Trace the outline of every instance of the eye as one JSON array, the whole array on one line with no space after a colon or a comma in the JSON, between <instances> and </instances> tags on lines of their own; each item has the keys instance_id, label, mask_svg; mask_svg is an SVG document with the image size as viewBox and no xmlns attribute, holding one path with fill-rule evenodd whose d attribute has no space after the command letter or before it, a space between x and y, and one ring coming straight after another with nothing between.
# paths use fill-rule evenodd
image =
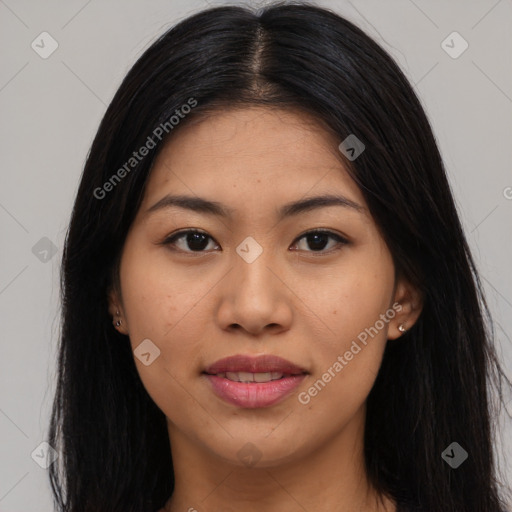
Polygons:
<instances>
[{"instance_id":1,"label":"eye","mask_svg":"<svg viewBox=\"0 0 512 512\"><path fill-rule=\"evenodd\" d=\"M330 250L324 251L329 239L335 240L334 249L335 251L337 246L349 244L348 240L334 232L322 230L312 230L302 235L296 240L299 241L305 239L312 250L310 251L301 247L297 250L306 250L306 252L320 252L329 253L332 249L332 245ZM299 246L299 245L296 241L296 245Z\"/></svg>"},{"instance_id":2,"label":"eye","mask_svg":"<svg viewBox=\"0 0 512 512\"><path fill-rule=\"evenodd\" d=\"M210 241L214 243L214 239L204 232L197 230L186 230L173 234L161 243L167 246L172 246L183 252L194 253L206 252ZM334 251L336 246L348 244L348 240L334 232L323 230L312 230L302 235L296 239L294 245L298 246L298 250L304 250L307 252L320 252L327 253L332 251L333 247L326 251L324 250L329 243L329 239L334 240ZM311 250L299 247L299 242L304 239ZM213 249L220 247L215 243Z\"/></svg>"},{"instance_id":3,"label":"eye","mask_svg":"<svg viewBox=\"0 0 512 512\"><path fill-rule=\"evenodd\" d=\"M205 250L208 246L208 240L214 241L211 237L202 231L194 230L186 230L174 234L164 240L163 245L168 245L173 246L184 252L205 252Z\"/></svg>"}]
</instances>

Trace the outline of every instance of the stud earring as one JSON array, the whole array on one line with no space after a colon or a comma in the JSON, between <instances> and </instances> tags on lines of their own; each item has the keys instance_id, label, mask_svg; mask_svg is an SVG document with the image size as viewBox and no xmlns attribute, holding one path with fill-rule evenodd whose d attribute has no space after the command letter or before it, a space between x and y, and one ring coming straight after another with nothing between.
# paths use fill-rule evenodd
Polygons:
<instances>
[{"instance_id":1,"label":"stud earring","mask_svg":"<svg viewBox=\"0 0 512 512\"><path fill-rule=\"evenodd\" d=\"M120 319L115 322L115 326L118 327L121 325L121 321ZM120 314L119 310L116 310L116 315L119 316Z\"/></svg>"},{"instance_id":2,"label":"stud earring","mask_svg":"<svg viewBox=\"0 0 512 512\"><path fill-rule=\"evenodd\" d=\"M406 332L405 324L403 323L398 326L398 330L403 333Z\"/></svg>"}]
</instances>

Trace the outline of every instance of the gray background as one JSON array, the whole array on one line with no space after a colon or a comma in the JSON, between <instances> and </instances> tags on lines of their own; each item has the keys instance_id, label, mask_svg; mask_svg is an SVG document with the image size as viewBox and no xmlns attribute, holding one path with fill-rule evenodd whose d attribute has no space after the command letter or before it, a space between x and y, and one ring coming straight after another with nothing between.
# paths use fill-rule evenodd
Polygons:
<instances>
[{"instance_id":1,"label":"gray background","mask_svg":"<svg viewBox=\"0 0 512 512\"><path fill-rule=\"evenodd\" d=\"M30 454L44 441L54 387L59 298L58 273L66 227L87 151L106 107L130 66L155 37L179 20L204 7L226 2L202 1L86 1L48 2L0 0L0 37L2 52L0 75L1 156L0 193L1 258L0 265L0 303L2 335L0 363L0 512L51 511L52 505L46 470L35 463ZM342 14L369 33L395 57L416 88L430 118L442 152L467 236L480 270L497 326L498 349L508 375L512 379L512 274L509 267L512 260L512 173L510 144L512 132L512 0L459 0L455 1L397 0L318 1ZM56 51L46 59L41 58L30 45L45 30L59 43ZM455 30L470 44L458 58L452 58L440 44ZM512 481L512 442L497 440L498 449L507 453L508 468L502 459L506 481ZM461 41L448 39L452 52L462 49ZM510 421L503 430L503 436L512 439ZM512 395L505 398L512 414ZM45 237L56 247L52 258L51 247Z\"/></svg>"}]
</instances>

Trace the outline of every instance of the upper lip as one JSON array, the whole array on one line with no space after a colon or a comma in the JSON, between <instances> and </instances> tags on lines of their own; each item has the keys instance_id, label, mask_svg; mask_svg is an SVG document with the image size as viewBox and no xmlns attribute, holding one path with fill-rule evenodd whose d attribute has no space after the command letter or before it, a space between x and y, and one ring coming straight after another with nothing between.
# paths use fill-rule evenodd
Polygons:
<instances>
[{"instance_id":1,"label":"upper lip","mask_svg":"<svg viewBox=\"0 0 512 512\"><path fill-rule=\"evenodd\" d=\"M273 355L267 355L253 356L240 354L220 359L205 369L205 373L212 375L227 372L244 372L255 373L278 372L285 374L300 374L307 373L306 370L283 358Z\"/></svg>"}]
</instances>

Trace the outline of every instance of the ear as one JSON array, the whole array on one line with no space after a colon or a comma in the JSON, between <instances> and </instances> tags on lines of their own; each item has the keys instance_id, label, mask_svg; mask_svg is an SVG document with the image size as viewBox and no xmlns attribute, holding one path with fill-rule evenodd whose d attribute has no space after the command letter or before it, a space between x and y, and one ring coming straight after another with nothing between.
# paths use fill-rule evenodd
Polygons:
<instances>
[{"instance_id":1,"label":"ear","mask_svg":"<svg viewBox=\"0 0 512 512\"><path fill-rule=\"evenodd\" d=\"M393 304L397 305L393 308L396 312L395 317L389 322L388 335L388 339L396 339L400 337L407 331L411 329L418 319L421 313L423 306L423 301L422 294L404 278L399 278L397 284L395 291ZM400 327L405 330L401 332Z\"/></svg>"},{"instance_id":2,"label":"ear","mask_svg":"<svg viewBox=\"0 0 512 512\"><path fill-rule=\"evenodd\" d=\"M123 334L128 335L128 328L122 305L118 292L112 288L107 292L108 298L108 310L112 318L112 322L115 329L119 332ZM119 321L120 325L116 325Z\"/></svg>"}]
</instances>

